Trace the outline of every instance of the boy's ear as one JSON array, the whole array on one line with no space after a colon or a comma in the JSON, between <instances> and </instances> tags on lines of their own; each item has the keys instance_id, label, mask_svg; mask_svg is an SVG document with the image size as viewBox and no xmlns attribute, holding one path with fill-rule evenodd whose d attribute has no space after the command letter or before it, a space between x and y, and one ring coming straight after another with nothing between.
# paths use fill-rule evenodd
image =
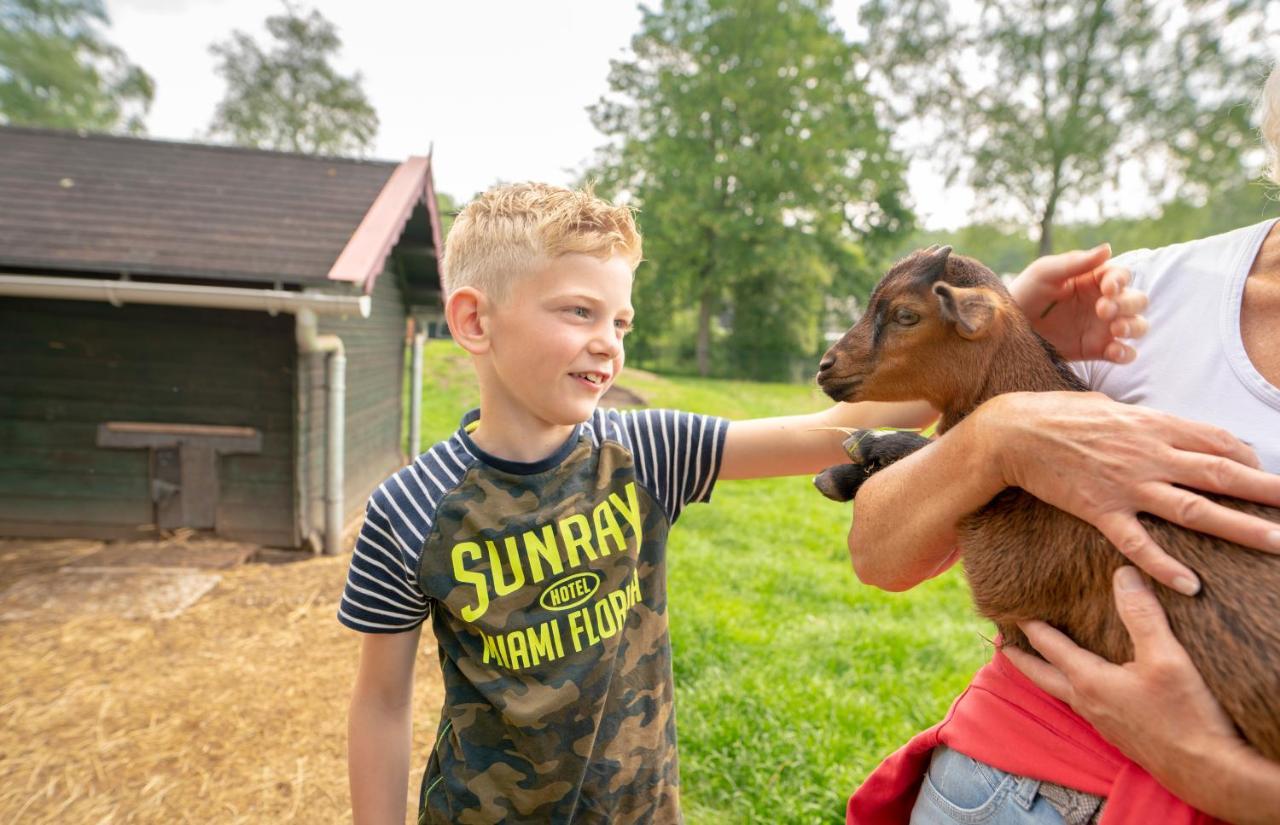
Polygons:
<instances>
[{"instance_id":1,"label":"boy's ear","mask_svg":"<svg viewBox=\"0 0 1280 825\"><path fill-rule=\"evenodd\" d=\"M984 337L990 330L996 316L996 305L987 291L981 288L969 288L955 287L943 281L933 284L932 291L938 298L942 320L955 324L957 332L963 338L974 340Z\"/></svg>"},{"instance_id":2,"label":"boy's ear","mask_svg":"<svg viewBox=\"0 0 1280 825\"><path fill-rule=\"evenodd\" d=\"M473 355L485 354L489 349L488 328L488 313L491 305L486 295L471 287L460 287L450 294L445 305L445 318L452 336L456 342Z\"/></svg>"}]
</instances>

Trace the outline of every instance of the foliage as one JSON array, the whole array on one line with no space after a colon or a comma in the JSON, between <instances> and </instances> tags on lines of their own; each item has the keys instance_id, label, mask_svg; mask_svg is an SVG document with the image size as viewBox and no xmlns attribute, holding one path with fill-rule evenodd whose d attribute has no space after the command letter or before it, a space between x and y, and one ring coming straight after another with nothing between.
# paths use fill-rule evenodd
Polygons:
<instances>
[{"instance_id":1,"label":"foliage","mask_svg":"<svg viewBox=\"0 0 1280 825\"><path fill-rule=\"evenodd\" d=\"M453 196L447 193L436 191L437 206L441 222L442 240L446 238L461 207Z\"/></svg>"},{"instance_id":2,"label":"foliage","mask_svg":"<svg viewBox=\"0 0 1280 825\"><path fill-rule=\"evenodd\" d=\"M1253 145L1248 106L1266 69L1265 14L1278 5L1270 0L980 0L976 9L939 0L870 0L861 12L882 82L894 90L904 121L918 129L929 155L941 159L953 181L964 174L987 214L1038 226L1041 252L1052 251L1055 219L1061 204L1098 195L1108 185L1115 186L1125 162L1141 162L1149 191L1163 199L1175 194L1200 198L1245 179L1241 157Z\"/></svg>"},{"instance_id":3,"label":"foliage","mask_svg":"<svg viewBox=\"0 0 1280 825\"><path fill-rule=\"evenodd\" d=\"M265 48L243 32L235 30L229 40L213 45L210 50L219 60L217 71L227 82L227 93L217 108L208 134L227 138L240 145L312 154L363 154L371 148L378 128L378 117L363 90L360 72L344 77L331 64L342 46L334 25L314 10L305 15L288 3L284 14L267 17L266 27L275 44Z\"/></svg>"},{"instance_id":4,"label":"foliage","mask_svg":"<svg viewBox=\"0 0 1280 825\"><path fill-rule=\"evenodd\" d=\"M102 0L0 0L0 123L68 129L144 133L143 119L154 97L154 81L145 71L130 62L119 48L107 42L100 30L110 24Z\"/></svg>"},{"instance_id":5,"label":"foliage","mask_svg":"<svg viewBox=\"0 0 1280 825\"><path fill-rule=\"evenodd\" d=\"M682 803L690 825L718 823L841 823L847 796L876 764L918 731L938 720L990 653L991 626L973 615L964 581L954 572L898 595L859 585L850 568L844 540L850 511L819 496L807 478L718 483L711 504L687 509L669 539L669 603L680 751ZM661 376L627 369L621 382L653 405L740 418L790 414L820 409L829 404L816 387ZM426 444L450 435L464 411L479 402L474 377L462 349L449 342L429 341L425 349L427 380L423 395L423 431Z\"/></svg>"},{"instance_id":6,"label":"foliage","mask_svg":"<svg viewBox=\"0 0 1280 825\"><path fill-rule=\"evenodd\" d=\"M627 197L639 208L648 261L639 271L635 298L639 321L633 350L642 360L655 354L661 342L679 345L674 328L691 329L692 354L702 375L714 370L759 377L785 375L792 359L811 360L819 347L819 320L824 292L852 292L871 276L866 255L911 225L900 161L892 151L861 78L863 61L834 26L825 0L666 0L658 10L644 9L641 30L632 40L632 58L612 63L609 95L590 110L594 124L611 140L592 173L604 194Z\"/></svg>"},{"instance_id":7,"label":"foliage","mask_svg":"<svg viewBox=\"0 0 1280 825\"><path fill-rule=\"evenodd\" d=\"M1068 224L1061 226L1057 233L1062 249L1087 249L1104 242L1110 243L1116 255L1133 249L1156 248L1209 236L1252 224L1280 214L1280 206L1266 187L1256 183L1243 183L1214 195L1209 204L1198 205L1186 199L1178 199L1165 204L1157 216L1144 218L1116 218L1097 223ZM916 249L933 244L950 244L959 252L978 258L998 273L1017 273L1031 261L1036 253L1036 245L1024 231L1014 226L987 223L970 225L956 230L920 230L908 236L892 249L892 257L901 257Z\"/></svg>"}]
</instances>

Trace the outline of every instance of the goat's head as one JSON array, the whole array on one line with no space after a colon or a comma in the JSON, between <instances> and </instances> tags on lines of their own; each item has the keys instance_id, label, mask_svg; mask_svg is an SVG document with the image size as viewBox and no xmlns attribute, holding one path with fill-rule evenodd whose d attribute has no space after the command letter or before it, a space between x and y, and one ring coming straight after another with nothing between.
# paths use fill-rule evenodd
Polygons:
<instances>
[{"instance_id":1,"label":"goat's head","mask_svg":"<svg viewBox=\"0 0 1280 825\"><path fill-rule=\"evenodd\" d=\"M927 400L942 410L979 384L994 351L993 341L1012 315L1022 317L996 274L974 259L952 255L951 246L933 247L916 252L895 264L872 292L865 315L823 356L817 378L822 389L836 401L869 401Z\"/></svg>"}]
</instances>

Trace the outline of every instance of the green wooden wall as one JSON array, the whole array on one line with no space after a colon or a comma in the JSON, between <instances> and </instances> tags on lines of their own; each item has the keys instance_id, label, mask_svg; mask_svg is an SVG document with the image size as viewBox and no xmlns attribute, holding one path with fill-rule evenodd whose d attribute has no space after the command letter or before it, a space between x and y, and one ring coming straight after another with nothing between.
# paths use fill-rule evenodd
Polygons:
<instances>
[{"instance_id":1,"label":"green wooden wall","mask_svg":"<svg viewBox=\"0 0 1280 825\"><path fill-rule=\"evenodd\" d=\"M148 487L148 451L97 448L97 424L112 420L250 426L263 432L262 454L221 457L219 472L222 487L217 521L224 536L286 547L296 543L294 476L296 359L292 316L208 309L0 298L0 535L135 537L154 519Z\"/></svg>"}]
</instances>

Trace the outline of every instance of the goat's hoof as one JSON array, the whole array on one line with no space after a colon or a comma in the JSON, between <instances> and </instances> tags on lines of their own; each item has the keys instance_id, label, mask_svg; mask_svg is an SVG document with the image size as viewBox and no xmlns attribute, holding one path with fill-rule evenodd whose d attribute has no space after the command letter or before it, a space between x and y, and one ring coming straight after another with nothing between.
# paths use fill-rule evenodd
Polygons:
<instances>
[{"instance_id":1,"label":"goat's hoof","mask_svg":"<svg viewBox=\"0 0 1280 825\"><path fill-rule=\"evenodd\" d=\"M927 445L930 441L916 432L891 430L862 430L855 430L843 444L845 450L855 464L862 465L867 473L872 473L885 467Z\"/></svg>"},{"instance_id":2,"label":"goat's hoof","mask_svg":"<svg viewBox=\"0 0 1280 825\"><path fill-rule=\"evenodd\" d=\"M861 446L864 441L875 438L878 430L858 429L851 432L842 445L846 453L854 464L864 464L867 458Z\"/></svg>"},{"instance_id":3,"label":"goat's hoof","mask_svg":"<svg viewBox=\"0 0 1280 825\"><path fill-rule=\"evenodd\" d=\"M861 484L865 481L867 476L864 470L857 464L846 464L832 467L824 471L814 478L814 486L826 497L834 501L843 502L851 501L855 496Z\"/></svg>"}]
</instances>

